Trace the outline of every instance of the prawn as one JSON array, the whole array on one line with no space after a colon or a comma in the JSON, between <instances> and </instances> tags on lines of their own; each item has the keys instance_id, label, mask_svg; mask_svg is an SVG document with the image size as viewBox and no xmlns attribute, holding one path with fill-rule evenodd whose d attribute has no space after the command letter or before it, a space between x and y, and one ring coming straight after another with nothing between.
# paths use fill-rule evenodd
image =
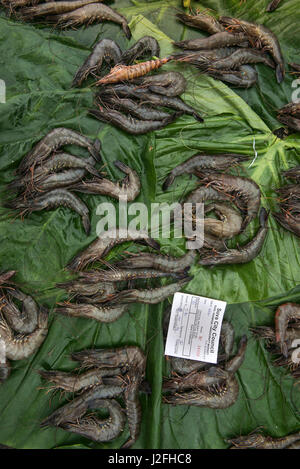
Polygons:
<instances>
[{"instance_id":1,"label":"prawn","mask_svg":"<svg viewBox=\"0 0 300 469\"><path fill-rule=\"evenodd\" d=\"M39 184L46 180L48 175L56 171L60 171L67 168L80 169L85 170L81 173L83 178L85 171L99 178L101 176L97 170L95 169L93 165L95 161L93 157L86 159L81 158L70 154L61 152L54 155L48 160L43 162L43 163L35 168L34 174L26 174L18 178L7 186L9 190L14 190L25 187L29 185L34 186Z\"/></svg>"},{"instance_id":2,"label":"prawn","mask_svg":"<svg viewBox=\"0 0 300 469\"><path fill-rule=\"evenodd\" d=\"M190 405L198 407L206 407L216 409L224 409L233 405L237 400L239 392L239 387L238 382L234 376L230 376L226 381L226 384L213 392L202 388L194 391L185 392L181 393L177 393L163 397L163 402L172 405Z\"/></svg>"},{"instance_id":3,"label":"prawn","mask_svg":"<svg viewBox=\"0 0 300 469\"><path fill-rule=\"evenodd\" d=\"M31 199L23 200L19 198L7 203L5 207L13 209L19 210L22 215L36 211L51 209L54 207L65 206L70 208L81 216L84 229L87 235L90 233L91 226L90 224L88 207L77 197L66 189L54 189L40 196Z\"/></svg>"},{"instance_id":4,"label":"prawn","mask_svg":"<svg viewBox=\"0 0 300 469\"><path fill-rule=\"evenodd\" d=\"M101 270L89 272L81 272L80 277L90 281L97 282L111 282L130 281L138 279L148 279L159 278L169 276L175 278L177 278L184 274L180 273L167 272L150 269L140 269L119 269Z\"/></svg>"},{"instance_id":5,"label":"prawn","mask_svg":"<svg viewBox=\"0 0 300 469\"><path fill-rule=\"evenodd\" d=\"M287 340L286 336L286 332L289 321L293 319L300 320L300 305L292 303L286 303L279 306L275 314L275 322L276 338L276 342L280 344L282 353L286 358L288 354L288 349L286 341Z\"/></svg>"},{"instance_id":6,"label":"prawn","mask_svg":"<svg viewBox=\"0 0 300 469\"><path fill-rule=\"evenodd\" d=\"M219 252L207 255L199 259L199 264L204 265L213 265L234 264L238 264L245 263L249 262L258 256L262 248L267 234L268 228L267 223L268 217L268 213L263 207L260 212L260 227L254 238L246 245L239 249L229 249L223 252Z\"/></svg>"},{"instance_id":7,"label":"prawn","mask_svg":"<svg viewBox=\"0 0 300 469\"><path fill-rule=\"evenodd\" d=\"M72 190L90 194L96 194L107 195L122 201L125 197L127 201L133 201L139 195L141 187L140 179L137 172L126 165L122 162L117 160L113 163L119 170L126 174L126 175L122 181L117 183L111 181L105 178L89 180L78 183L72 186Z\"/></svg>"}]
</instances>

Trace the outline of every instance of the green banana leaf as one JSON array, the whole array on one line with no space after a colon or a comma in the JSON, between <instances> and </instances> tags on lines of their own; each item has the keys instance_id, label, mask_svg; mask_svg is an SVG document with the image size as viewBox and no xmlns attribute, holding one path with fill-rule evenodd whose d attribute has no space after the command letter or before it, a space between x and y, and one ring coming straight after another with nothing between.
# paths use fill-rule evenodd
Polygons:
<instances>
[{"instance_id":1,"label":"green banana leaf","mask_svg":"<svg viewBox=\"0 0 300 469\"><path fill-rule=\"evenodd\" d=\"M275 308L286 301L300 302L299 239L281 228L270 215L268 235L261 254L250 264L205 268L195 264L191 269L193 278L183 291L223 300L228 303L225 316L235 327L237 342L244 333L249 339L245 362L237 373L240 389L238 401L228 409L216 410L182 406L172 407L161 403L161 380L171 372L165 358L161 323L168 301L155 306L135 305L117 322L107 325L87 320L67 318L54 313L55 304L67 298L65 292L56 288L56 284L72 277L64 268L72 257L96 239L97 207L106 197L81 195L90 210L92 225L91 236L86 236L78 215L65 208L34 213L23 220L4 207L0 207L0 270L16 269L19 286L50 310L49 334L38 351L30 359L14 362L11 377L0 387L0 443L18 448L118 448L128 439L129 431L127 426L120 437L108 444L98 444L59 429L40 429L40 421L68 400L71 396L52 394L37 372L42 369L74 370L77 365L69 359L71 353L85 348L139 345L147 355L147 380L152 388L152 395L141 395L143 413L141 434L133 448L227 448L226 439L250 432L259 427L276 438L299 430L299 390L286 370L274 367L272 359L263 342L253 339L249 328L259 325L273 325ZM186 66L168 64L163 68L181 71L189 83L183 98L204 116L202 125L190 116L183 116L163 130L136 137L94 119L86 114L93 101L94 89L90 82L79 90L71 88L72 78L97 41L104 37L115 39L123 50L145 35L152 35L160 41L162 58L173 51L172 41L205 36L199 31L185 26L176 20L176 13L183 10L181 0L130 1L120 0L111 5L129 19L133 37L128 42L118 25L105 23L75 30L62 31L42 25L18 22L0 11L0 78L6 82L6 104L0 104L0 179L1 201L7 196L6 186L15 176L15 171L24 155L52 128L65 126L102 142L101 154L108 176L117 179L122 176L112 163L118 158L139 172L143 186L137 202L176 202L197 186L196 178L184 176L177 179L167 192L162 192L162 183L169 170L199 151L223 151L243 153L251 158L240 170L240 174L254 179L262 190L262 205L272 211L276 210L276 188L285 182L280 172L299 163L300 137L296 133L281 141L272 132L282 126L276 119L276 110L291 100L294 78L288 71L283 83L278 86L273 70L258 64L259 83L250 90L233 89ZM237 17L265 24L279 37L286 63L298 61L300 16L298 0L283 0L279 8L271 14L264 13L268 0L191 1L193 9L208 9L217 14ZM180 256L185 252L185 240L159 238L162 253ZM256 219L236 241L242 246L255 234L259 224ZM135 251L136 247L129 244L115 249L108 258L120 257L126 249Z\"/></svg>"}]
</instances>

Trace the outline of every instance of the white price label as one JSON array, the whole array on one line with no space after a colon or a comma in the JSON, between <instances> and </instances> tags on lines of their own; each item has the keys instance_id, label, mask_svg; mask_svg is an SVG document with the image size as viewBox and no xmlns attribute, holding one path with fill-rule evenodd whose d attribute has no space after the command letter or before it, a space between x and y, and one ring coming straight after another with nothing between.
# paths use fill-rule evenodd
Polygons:
<instances>
[{"instance_id":1,"label":"white price label","mask_svg":"<svg viewBox=\"0 0 300 469\"><path fill-rule=\"evenodd\" d=\"M217 363L219 340L223 318L226 306L226 302L199 296L178 292L174 295L172 307L165 350L165 355L213 363Z\"/></svg>"}]
</instances>

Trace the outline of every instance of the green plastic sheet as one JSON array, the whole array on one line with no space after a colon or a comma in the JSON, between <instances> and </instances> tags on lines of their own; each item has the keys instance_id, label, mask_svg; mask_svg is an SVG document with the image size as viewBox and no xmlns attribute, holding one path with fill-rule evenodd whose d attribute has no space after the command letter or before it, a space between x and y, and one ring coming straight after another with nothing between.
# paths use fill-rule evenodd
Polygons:
<instances>
[{"instance_id":1,"label":"green plastic sheet","mask_svg":"<svg viewBox=\"0 0 300 469\"><path fill-rule=\"evenodd\" d=\"M127 439L129 432L127 427L119 438L108 444L97 444L59 429L41 429L38 424L71 396L47 394L47 387L38 374L39 369L73 370L77 365L70 360L70 353L86 348L120 346L130 344L138 344L147 354L147 378L152 388L151 396L141 395L143 414L141 434L133 448L227 448L226 439L249 432L260 426L269 434L275 437L299 431L299 391L287 371L272 366L272 358L262 343L254 340L248 328L259 325L272 325L276 306L287 301L300 302L299 239L283 229L270 216L268 236L260 256L247 265L223 266L211 269L195 265L190 269L194 278L183 291L228 301L225 317L235 326L237 341L245 333L249 339L245 362L237 373L240 389L238 401L226 410L203 409L183 406L173 407L161 404L161 383L170 370L165 359L161 324L164 310L171 300L155 306L133 305L129 313L113 324L106 325L87 320L66 318L54 313L55 303L67 299L65 292L54 285L71 277L64 268L73 256L96 238L97 204L109 200L105 197L81 195L91 211L92 229L90 236L86 237L79 216L67 209L61 208L47 212L37 212L22 220L4 208L0 207L0 270L16 269L16 282L40 303L48 306L50 312L49 333L44 343L30 359L14 362L11 377L0 387L0 443L18 448L119 448ZM188 81L188 88L183 98L203 115L205 120L202 125L190 116L183 116L163 130L136 137L89 117L86 113L93 101L94 88L85 84L81 89L71 89L72 78L96 42L103 37L115 39L124 50L143 35L152 35L160 41L162 57L173 51L172 41L198 37L206 35L178 22L174 14L183 8L180 0L158 1L137 1L121 0L112 5L129 19L133 36L131 41L127 41L118 25L107 23L63 32L43 25L24 24L6 16L3 10L0 16L0 78L6 82L6 104L0 104L0 177L1 201L6 196L6 184L12 180L16 169L23 156L52 128L64 126L101 140L103 164L109 176L118 180L122 175L112 164L118 158L137 170L141 176L142 190L137 202L175 202L196 187L196 178L184 176L177 179L168 192L163 192L161 187L167 171L199 151L222 151L248 154L252 159L242 167L240 174L254 179L262 190L262 205L271 210L276 209L276 188L285 183L280 172L299 163L300 137L296 133L281 141L272 132L281 126L276 119L276 110L291 100L294 77L288 73L284 82L278 86L273 70L258 64L258 84L250 90L238 90L200 74L195 69L169 63L165 69L182 71ZM209 9L217 14L237 17L265 24L277 34L287 63L299 61L300 14L298 0L282 1L281 6L272 14L265 13L267 0L212 0L192 3L193 8ZM163 253L180 256L185 252L185 241L176 239L160 239ZM256 232L259 223L255 220L238 240L240 244L246 243ZM129 245L115 248L108 258L120 256L126 248L135 252L136 247Z\"/></svg>"}]
</instances>

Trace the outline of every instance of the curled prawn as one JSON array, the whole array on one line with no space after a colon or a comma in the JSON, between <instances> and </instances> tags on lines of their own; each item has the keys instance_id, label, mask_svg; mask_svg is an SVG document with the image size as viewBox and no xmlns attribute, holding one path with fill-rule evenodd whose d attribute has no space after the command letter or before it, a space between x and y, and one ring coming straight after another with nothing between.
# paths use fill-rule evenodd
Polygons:
<instances>
[{"instance_id":1,"label":"curled prawn","mask_svg":"<svg viewBox=\"0 0 300 469\"><path fill-rule=\"evenodd\" d=\"M300 320L300 305L293 303L286 303L279 306L275 314L275 319L276 341L280 344L282 353L286 358L288 355L287 338L286 333L287 335L287 328L289 321L294 320Z\"/></svg>"}]
</instances>

